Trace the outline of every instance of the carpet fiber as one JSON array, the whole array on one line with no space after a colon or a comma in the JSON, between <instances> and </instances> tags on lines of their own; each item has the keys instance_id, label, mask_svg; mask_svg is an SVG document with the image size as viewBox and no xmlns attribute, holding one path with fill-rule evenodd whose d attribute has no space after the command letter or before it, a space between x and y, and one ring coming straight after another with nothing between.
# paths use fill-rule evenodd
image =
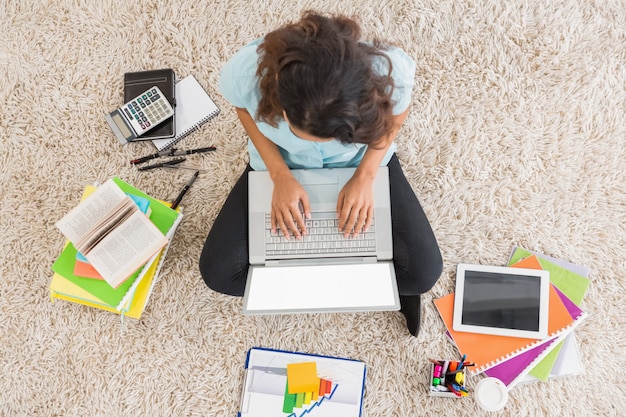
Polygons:
<instances>
[{"instance_id":1,"label":"carpet fiber","mask_svg":"<svg viewBox=\"0 0 626 417\"><path fill-rule=\"evenodd\" d=\"M5 0L0 1L0 225L0 416L234 416L237 412L247 348L258 346L351 357L365 361L368 367L363 416L483 415L472 398L459 400L428 398L426 383L429 357L451 357L458 354L443 335L444 326L431 301L453 291L455 266L460 262L503 265L515 244L590 268L591 285L582 307L591 315L576 331L585 374L514 387L502 415L617 415L624 409L615 399L625 397L626 305L624 301L626 198L626 4L622 1L494 1L365 0L357 2L293 0L137 1L133 2L52 0L33 2ZM366 37L377 36L404 47L418 62L411 114L397 137L399 158L439 238L445 264L441 280L425 296L422 330L418 338L410 337L400 312L247 317L240 315L241 300L212 292L204 284L196 267L203 242L226 196L247 162L245 132L217 87L221 66L244 44L311 9L359 16ZM141 320L121 319L115 314L49 299L50 268L65 240L53 224L77 203L84 185L118 176L159 199L173 199L192 172L183 170L136 171L128 160L154 151L149 142L121 147L105 124L103 115L121 104L124 72L172 67L180 78L192 73L215 99L223 113L183 141L181 148L217 145L217 152L190 157L187 164L205 169L183 202L185 217L172 244L158 285Z\"/></svg>"}]
</instances>

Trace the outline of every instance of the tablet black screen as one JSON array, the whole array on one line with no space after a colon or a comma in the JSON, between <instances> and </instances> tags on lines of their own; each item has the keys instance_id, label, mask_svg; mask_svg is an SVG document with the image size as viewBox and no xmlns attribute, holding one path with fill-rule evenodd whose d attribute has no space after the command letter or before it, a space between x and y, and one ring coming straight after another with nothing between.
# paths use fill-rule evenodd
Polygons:
<instances>
[{"instance_id":1,"label":"tablet black screen","mask_svg":"<svg viewBox=\"0 0 626 417\"><path fill-rule=\"evenodd\" d=\"M469 325L533 331L539 330L540 294L540 279L535 276L513 275L486 272L466 271L464 285L462 324Z\"/></svg>"}]
</instances>

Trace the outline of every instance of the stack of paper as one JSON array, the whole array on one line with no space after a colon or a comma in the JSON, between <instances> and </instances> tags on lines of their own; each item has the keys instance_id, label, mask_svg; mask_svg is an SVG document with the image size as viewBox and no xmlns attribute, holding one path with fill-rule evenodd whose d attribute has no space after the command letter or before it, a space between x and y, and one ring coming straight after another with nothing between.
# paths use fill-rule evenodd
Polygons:
<instances>
[{"instance_id":1,"label":"stack of paper","mask_svg":"<svg viewBox=\"0 0 626 417\"><path fill-rule=\"evenodd\" d=\"M138 198L133 198L134 201L146 200L150 210L141 208L144 213L149 213L149 219L168 240L168 244L156 253L118 286L114 288L93 270L83 274L85 261L80 255L72 243L67 241L63 250L52 266L54 274L50 286L51 298L61 299L117 313L139 319L146 306L153 288L158 279L158 275L176 228L182 219L182 212L170 209L168 205L149 196L118 178L113 178L114 183L127 194ZM95 191L95 187L87 186L82 201Z\"/></svg>"},{"instance_id":2,"label":"stack of paper","mask_svg":"<svg viewBox=\"0 0 626 417\"><path fill-rule=\"evenodd\" d=\"M447 327L447 335L461 353L467 354L469 359L478 365L470 371L474 375L484 372L488 376L498 378L510 389L519 383L540 380L544 381L551 377L580 373L582 370L573 332L577 326L588 315L579 308L589 284L588 271L583 267L558 260L520 248L513 249L508 265L526 268L542 269L550 271L551 290L550 298L549 337L544 340L536 341L528 339L457 332L452 329L454 293L436 300L435 304Z\"/></svg>"}]
</instances>

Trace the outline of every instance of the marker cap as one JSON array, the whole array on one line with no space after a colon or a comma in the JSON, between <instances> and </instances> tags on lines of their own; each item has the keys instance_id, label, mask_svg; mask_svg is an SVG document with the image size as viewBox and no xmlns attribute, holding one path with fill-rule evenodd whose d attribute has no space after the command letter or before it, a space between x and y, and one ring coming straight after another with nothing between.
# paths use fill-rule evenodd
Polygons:
<instances>
[{"instance_id":1,"label":"marker cap","mask_svg":"<svg viewBox=\"0 0 626 417\"><path fill-rule=\"evenodd\" d=\"M480 407L487 411L499 411L504 407L508 399L508 390L503 382L496 378L489 377L481 380L474 389L474 398Z\"/></svg>"}]
</instances>

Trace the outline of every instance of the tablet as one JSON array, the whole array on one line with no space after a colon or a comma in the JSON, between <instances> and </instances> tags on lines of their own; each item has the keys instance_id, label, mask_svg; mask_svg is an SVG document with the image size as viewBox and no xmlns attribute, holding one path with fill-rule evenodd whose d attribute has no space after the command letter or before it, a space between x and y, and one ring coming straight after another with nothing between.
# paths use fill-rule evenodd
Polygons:
<instances>
[{"instance_id":1,"label":"tablet","mask_svg":"<svg viewBox=\"0 0 626 417\"><path fill-rule=\"evenodd\" d=\"M522 268L459 264L457 268L457 275L453 321L454 331L538 339L545 339L548 335L548 317L550 278L548 271Z\"/></svg>"}]
</instances>

